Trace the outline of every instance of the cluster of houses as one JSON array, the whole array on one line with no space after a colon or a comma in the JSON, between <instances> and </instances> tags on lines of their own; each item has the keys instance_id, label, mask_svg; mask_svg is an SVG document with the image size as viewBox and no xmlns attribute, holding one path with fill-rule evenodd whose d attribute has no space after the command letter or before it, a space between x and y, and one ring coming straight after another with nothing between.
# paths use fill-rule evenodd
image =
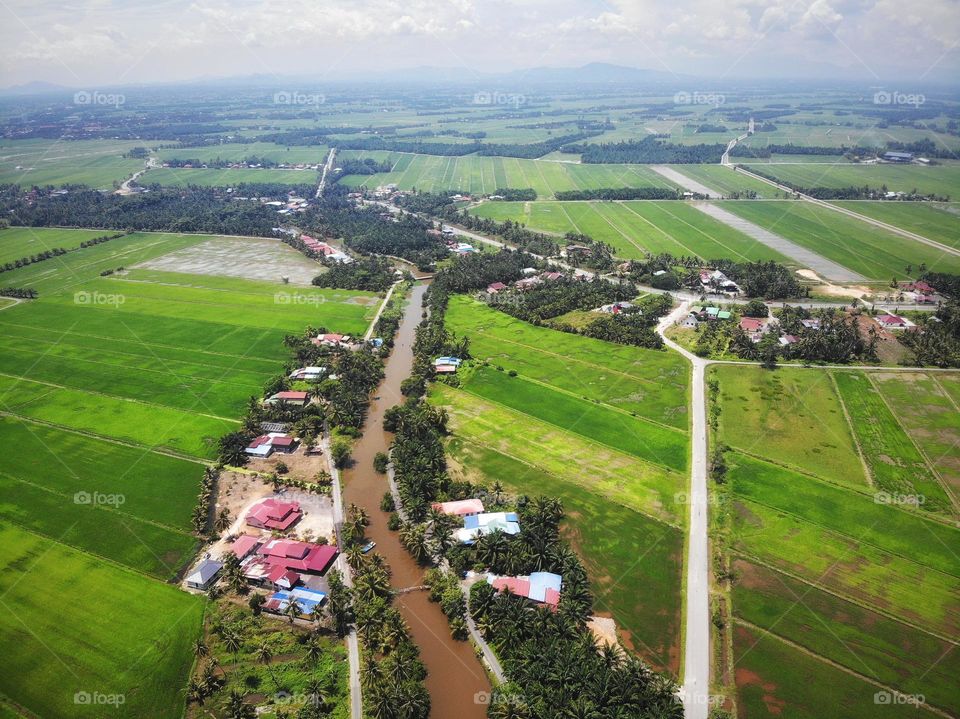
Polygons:
<instances>
[{"instance_id":1,"label":"cluster of houses","mask_svg":"<svg viewBox=\"0 0 960 719\"><path fill-rule=\"evenodd\" d=\"M603 305L600 307L593 310L594 312L617 315L625 310L633 307L633 303L626 301Z\"/></svg>"},{"instance_id":2,"label":"cluster of houses","mask_svg":"<svg viewBox=\"0 0 960 719\"><path fill-rule=\"evenodd\" d=\"M351 256L324 242L305 234L301 234L299 238L310 251L323 257L324 259L344 264L348 264L354 261Z\"/></svg>"},{"instance_id":3,"label":"cluster of houses","mask_svg":"<svg viewBox=\"0 0 960 719\"><path fill-rule=\"evenodd\" d=\"M433 360L434 371L438 374L454 374L462 363L461 359L454 357L439 357Z\"/></svg>"},{"instance_id":4,"label":"cluster of houses","mask_svg":"<svg viewBox=\"0 0 960 719\"><path fill-rule=\"evenodd\" d=\"M524 278L518 280L513 283L513 288L517 290L524 291L531 289L545 282L549 282L556 281L564 277L563 273L555 271L548 271L540 272L535 268L523 268ZM493 296L510 289L509 286L501 282L493 282L486 289L487 296ZM619 303L628 305L630 303Z\"/></svg>"},{"instance_id":5,"label":"cluster of houses","mask_svg":"<svg viewBox=\"0 0 960 719\"><path fill-rule=\"evenodd\" d=\"M287 201L273 200L268 200L262 204L277 208L277 214L284 215L289 215L293 213L302 213L307 210L309 203L308 199L297 197L288 197Z\"/></svg>"},{"instance_id":6,"label":"cluster of houses","mask_svg":"<svg viewBox=\"0 0 960 719\"><path fill-rule=\"evenodd\" d=\"M297 446L296 438L288 434L281 432L269 432L253 439L244 451L249 456L257 458L268 458L275 452L287 453L288 454L294 452Z\"/></svg>"},{"instance_id":7,"label":"cluster of houses","mask_svg":"<svg viewBox=\"0 0 960 719\"><path fill-rule=\"evenodd\" d=\"M913 282L900 283L899 287L899 291L904 294L905 298L912 301L916 304L936 304L940 299L936 294L934 288L924 281L920 280Z\"/></svg>"},{"instance_id":8,"label":"cluster of houses","mask_svg":"<svg viewBox=\"0 0 960 719\"><path fill-rule=\"evenodd\" d=\"M721 320L728 320L732 318L732 313L715 306L702 306L697 308L693 308L683 319L679 321L680 326L694 329L698 327L701 322L705 322Z\"/></svg>"},{"instance_id":9,"label":"cluster of houses","mask_svg":"<svg viewBox=\"0 0 960 719\"><path fill-rule=\"evenodd\" d=\"M324 575L332 565L338 555L336 546L245 533L235 538L219 560L206 556L185 579L189 588L206 591L219 579L227 554L233 554L239 562L242 575L252 585L273 590L262 607L266 611L280 614L285 612L291 602L295 602L301 614L309 614L326 599L325 593L309 586L312 578ZM286 532L299 522L304 514L298 502L267 497L248 511L245 521L248 527L273 533Z\"/></svg>"},{"instance_id":10,"label":"cluster of houses","mask_svg":"<svg viewBox=\"0 0 960 719\"><path fill-rule=\"evenodd\" d=\"M311 339L313 345L327 347L341 347L351 349L358 346L351 336L338 333L322 333Z\"/></svg>"},{"instance_id":11,"label":"cluster of houses","mask_svg":"<svg viewBox=\"0 0 960 719\"><path fill-rule=\"evenodd\" d=\"M562 586L562 576L549 572L534 572L527 576L506 576L488 575L487 580L496 590L513 594L548 606L553 609L558 608Z\"/></svg>"},{"instance_id":12,"label":"cluster of houses","mask_svg":"<svg viewBox=\"0 0 960 719\"><path fill-rule=\"evenodd\" d=\"M729 296L735 296L740 293L740 289L738 285L727 277L724 273L718 270L713 270L705 269L700 271L699 276L699 282L703 291L707 293L722 294Z\"/></svg>"},{"instance_id":13,"label":"cluster of houses","mask_svg":"<svg viewBox=\"0 0 960 719\"><path fill-rule=\"evenodd\" d=\"M275 405L284 404L297 407L303 407L310 403L311 396L309 392L303 391L294 391L289 390L277 392L264 400L264 405Z\"/></svg>"},{"instance_id":14,"label":"cluster of houses","mask_svg":"<svg viewBox=\"0 0 960 719\"><path fill-rule=\"evenodd\" d=\"M457 517L463 520L464 526L456 530L455 535L459 543L467 545L473 545L479 537L498 531L508 535L515 535L519 533L520 527L517 515L513 512L486 512L482 500L475 498L438 503L431 505L436 510L448 515Z\"/></svg>"}]
</instances>

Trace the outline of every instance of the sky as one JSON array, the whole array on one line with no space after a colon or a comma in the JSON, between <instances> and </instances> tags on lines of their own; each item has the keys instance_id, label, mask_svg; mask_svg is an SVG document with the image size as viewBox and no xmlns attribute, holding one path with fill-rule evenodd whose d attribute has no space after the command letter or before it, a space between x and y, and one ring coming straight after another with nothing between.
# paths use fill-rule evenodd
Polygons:
<instances>
[{"instance_id":1,"label":"sky","mask_svg":"<svg viewBox=\"0 0 960 719\"><path fill-rule=\"evenodd\" d=\"M41 80L80 89L237 76L315 76L320 80L334 80L391 69L422 66L463 67L475 71L504 71L541 66L577 66L591 62L607 62L671 73L724 79L794 77L858 79L875 86L898 82L900 90L960 78L960 0L192 0L0 0L0 87Z\"/></svg>"}]
</instances>

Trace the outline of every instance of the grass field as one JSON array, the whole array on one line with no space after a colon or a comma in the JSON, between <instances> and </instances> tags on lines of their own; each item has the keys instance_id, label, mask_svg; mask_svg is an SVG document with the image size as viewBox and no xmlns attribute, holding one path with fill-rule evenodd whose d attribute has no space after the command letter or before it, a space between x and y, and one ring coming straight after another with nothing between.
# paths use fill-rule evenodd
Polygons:
<instances>
[{"instance_id":1,"label":"grass field","mask_svg":"<svg viewBox=\"0 0 960 719\"><path fill-rule=\"evenodd\" d=\"M951 513L950 501L931 468L887 405L867 374L860 372L835 372L834 378L851 420L851 424L875 485L886 492L925 497L920 507L927 511Z\"/></svg>"},{"instance_id":2,"label":"grass field","mask_svg":"<svg viewBox=\"0 0 960 719\"><path fill-rule=\"evenodd\" d=\"M255 142L251 143L227 143L203 147L169 148L159 148L155 154L161 161L176 160L198 160L208 162L218 159L226 161L239 161L253 157L280 163L295 164L322 164L325 160L328 150L327 146L287 146L266 142Z\"/></svg>"},{"instance_id":3,"label":"grass field","mask_svg":"<svg viewBox=\"0 0 960 719\"><path fill-rule=\"evenodd\" d=\"M960 452L956 451L960 443L960 409L957 405L957 398L952 398L947 388L960 389L956 374L888 373L871 374L875 386L890 406L903 427L926 456L954 496L960 496Z\"/></svg>"},{"instance_id":4,"label":"grass field","mask_svg":"<svg viewBox=\"0 0 960 719\"><path fill-rule=\"evenodd\" d=\"M536 495L544 494L560 498L567 516L562 531L581 557L588 572L595 597L594 611L615 618L622 640L653 665L675 674L679 671L683 537L681 529L658 522L624 504L623 492L640 493L625 457L611 465L603 466L606 455L578 451L579 440L570 436L569 446L557 432L558 443L545 446L539 440L531 445L525 433L500 433L493 427L478 429L475 422L497 421L498 415L488 418L487 406L466 393L437 385L431 400L450 410L455 434L446 447L457 473L485 485L499 480L508 492ZM612 483L597 484L594 471L611 474ZM570 452L572 461L567 461L564 452ZM500 451L486 444L492 440ZM518 460L517 455L527 457L530 461ZM558 469L558 475L544 468Z\"/></svg>"},{"instance_id":5,"label":"grass field","mask_svg":"<svg viewBox=\"0 0 960 719\"><path fill-rule=\"evenodd\" d=\"M788 263L788 259L774 250L683 202L673 201L634 201L627 202L484 202L470 211L474 214L500 221L510 220L523 223L532 229L561 235L571 231L585 234L614 246L616 255L626 258L643 258L647 252L655 254L667 252L677 256L698 256L705 259L729 258L740 261L771 259Z\"/></svg>"},{"instance_id":6,"label":"grass field","mask_svg":"<svg viewBox=\"0 0 960 719\"><path fill-rule=\"evenodd\" d=\"M924 694L928 703L949 711L960 704L960 687L954 679L960 674L960 653L950 643L917 631L911 627L807 585L762 566L739 560L733 567L739 578L732 595L737 616L759 627L796 642L813 652L852 669L865 676L911 695Z\"/></svg>"},{"instance_id":7,"label":"grass field","mask_svg":"<svg viewBox=\"0 0 960 719\"><path fill-rule=\"evenodd\" d=\"M960 203L899 202L878 201L840 201L831 203L858 213L907 230L954 248L960 249Z\"/></svg>"},{"instance_id":8,"label":"grass field","mask_svg":"<svg viewBox=\"0 0 960 719\"><path fill-rule=\"evenodd\" d=\"M114 233L101 230L46 228L8 227L0 230L0 265L56 248L73 249L79 246L81 242L97 237ZM57 262L57 259L47 261Z\"/></svg>"},{"instance_id":9,"label":"grass field","mask_svg":"<svg viewBox=\"0 0 960 719\"><path fill-rule=\"evenodd\" d=\"M133 147L142 144L136 141L100 140L69 141L65 140L11 140L5 139L0 142L0 183L18 184L22 187L73 184L86 185L95 189L108 190L145 166L142 159L124 158L123 154Z\"/></svg>"},{"instance_id":10,"label":"grass field","mask_svg":"<svg viewBox=\"0 0 960 719\"><path fill-rule=\"evenodd\" d=\"M828 187L837 188L869 186L878 190L885 185L889 191L908 192L916 190L923 194L934 194L960 200L960 164L947 164L935 166L879 164L871 165L846 163L838 165L810 165L796 164L764 165L761 169L779 179L801 187Z\"/></svg>"},{"instance_id":11,"label":"grass field","mask_svg":"<svg viewBox=\"0 0 960 719\"><path fill-rule=\"evenodd\" d=\"M827 373L785 368L771 372L758 367L717 366L710 372L720 383L722 410L718 440L742 451L825 478L863 488L867 486L862 466L841 404Z\"/></svg>"},{"instance_id":12,"label":"grass field","mask_svg":"<svg viewBox=\"0 0 960 719\"><path fill-rule=\"evenodd\" d=\"M673 169L703 184L708 188L728 197L736 193L755 192L759 198L771 198L782 194L772 186L762 181L735 171L728 167L717 165L704 165L687 164L674 166Z\"/></svg>"},{"instance_id":13,"label":"grass field","mask_svg":"<svg viewBox=\"0 0 960 719\"><path fill-rule=\"evenodd\" d=\"M0 650L5 668L16 667L16 671L5 671L0 678L0 693L40 716L103 717L106 709L110 716L139 718L180 716L184 702L183 688L193 659L189 646L199 632L204 603L202 599L5 523L0 524L0 622ZM123 695L123 703L117 706L76 702L77 694Z\"/></svg>"},{"instance_id":14,"label":"grass field","mask_svg":"<svg viewBox=\"0 0 960 719\"><path fill-rule=\"evenodd\" d=\"M720 203L723 208L861 274L867 279L889 281L894 276L902 278L908 275L905 269L909 266L915 269L924 262L930 271L953 273L960 272L960 256L946 254L934 247L910 240L823 207L804 202L778 201L732 201Z\"/></svg>"},{"instance_id":15,"label":"grass field","mask_svg":"<svg viewBox=\"0 0 960 719\"><path fill-rule=\"evenodd\" d=\"M522 378L541 382L592 401L597 401L663 424L682 429L688 426L687 407L688 365L674 353L619 345L530 325L464 296L451 297L446 317L447 327L458 335L470 337L471 356L517 372Z\"/></svg>"},{"instance_id":16,"label":"grass field","mask_svg":"<svg viewBox=\"0 0 960 719\"><path fill-rule=\"evenodd\" d=\"M533 188L540 198L551 199L557 191L621 187L674 187L674 185L644 165L592 165L499 157L486 157L474 156L450 157L393 153L345 152L337 154L342 159L354 157L385 159L393 164L392 172L366 176L345 176L338 182L353 187L363 185L371 189L387 183L396 183L401 190L439 191L452 190L474 194L494 194L497 189L512 188Z\"/></svg>"},{"instance_id":17,"label":"grass field","mask_svg":"<svg viewBox=\"0 0 960 719\"><path fill-rule=\"evenodd\" d=\"M763 632L739 625L733 627L737 682L740 687L740 718L776 716L786 719L821 719L825 717L843 717L847 719L879 719L911 717L930 719L936 715L924 708L876 702L878 687L810 656Z\"/></svg>"},{"instance_id":18,"label":"grass field","mask_svg":"<svg viewBox=\"0 0 960 719\"><path fill-rule=\"evenodd\" d=\"M207 187L229 187L242 183L252 184L261 183L271 183L289 185L316 185L319 181L319 173L314 170L252 168L223 169L172 168L152 168L139 178L138 183L142 185L159 184L163 186L178 187L196 186Z\"/></svg>"}]
</instances>

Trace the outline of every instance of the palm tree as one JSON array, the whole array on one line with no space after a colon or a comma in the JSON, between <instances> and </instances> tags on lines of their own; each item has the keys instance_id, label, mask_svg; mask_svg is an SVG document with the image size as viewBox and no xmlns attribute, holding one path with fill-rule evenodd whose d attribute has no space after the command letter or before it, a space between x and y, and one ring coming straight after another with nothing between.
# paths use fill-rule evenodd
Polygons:
<instances>
[{"instance_id":1,"label":"palm tree","mask_svg":"<svg viewBox=\"0 0 960 719\"><path fill-rule=\"evenodd\" d=\"M223 636L224 647L234 655L234 663L236 663L238 654L243 645L243 640L239 633L231 629L232 630L226 630Z\"/></svg>"},{"instance_id":2,"label":"palm tree","mask_svg":"<svg viewBox=\"0 0 960 719\"><path fill-rule=\"evenodd\" d=\"M195 677L190 679L187 687L186 692L188 702L195 702L201 705L206 697L205 686Z\"/></svg>"},{"instance_id":3,"label":"palm tree","mask_svg":"<svg viewBox=\"0 0 960 719\"><path fill-rule=\"evenodd\" d=\"M255 649L254 654L256 661L261 662L267 669L276 688L280 690L271 667L271 663L273 658L273 653L269 644L265 640Z\"/></svg>"},{"instance_id":4,"label":"palm tree","mask_svg":"<svg viewBox=\"0 0 960 719\"><path fill-rule=\"evenodd\" d=\"M215 523L215 527L219 533L220 532L224 531L230 527L232 523L229 509L227 507L223 507L218 514Z\"/></svg>"},{"instance_id":5,"label":"palm tree","mask_svg":"<svg viewBox=\"0 0 960 719\"><path fill-rule=\"evenodd\" d=\"M327 705L327 692L324 681L317 677L311 677L308 681L305 688L311 704L315 707L319 708Z\"/></svg>"},{"instance_id":6,"label":"palm tree","mask_svg":"<svg viewBox=\"0 0 960 719\"><path fill-rule=\"evenodd\" d=\"M202 638L199 638L194 641L193 646L193 652L194 656L198 658L206 656L209 652L209 648Z\"/></svg>"},{"instance_id":7,"label":"palm tree","mask_svg":"<svg viewBox=\"0 0 960 719\"><path fill-rule=\"evenodd\" d=\"M236 690L231 690L228 700L226 717L229 719L250 719L256 715L253 707L244 701L244 696Z\"/></svg>"},{"instance_id":8,"label":"palm tree","mask_svg":"<svg viewBox=\"0 0 960 719\"><path fill-rule=\"evenodd\" d=\"M305 646L305 658L311 663L316 664L323 655L324 649L322 645L315 637L311 636L308 640Z\"/></svg>"},{"instance_id":9,"label":"palm tree","mask_svg":"<svg viewBox=\"0 0 960 719\"><path fill-rule=\"evenodd\" d=\"M496 505L500 505L503 491L503 487L500 481L496 480L492 485L492 489L494 493L494 500Z\"/></svg>"},{"instance_id":10,"label":"palm tree","mask_svg":"<svg viewBox=\"0 0 960 719\"><path fill-rule=\"evenodd\" d=\"M284 614L289 620L292 625L296 619L300 617L301 613L299 605L297 601L291 598L284 609Z\"/></svg>"}]
</instances>

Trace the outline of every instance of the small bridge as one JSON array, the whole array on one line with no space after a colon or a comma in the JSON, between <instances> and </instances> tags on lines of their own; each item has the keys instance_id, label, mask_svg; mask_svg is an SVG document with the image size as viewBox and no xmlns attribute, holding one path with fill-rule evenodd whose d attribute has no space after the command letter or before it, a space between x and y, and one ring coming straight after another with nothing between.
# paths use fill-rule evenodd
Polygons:
<instances>
[{"instance_id":1,"label":"small bridge","mask_svg":"<svg viewBox=\"0 0 960 719\"><path fill-rule=\"evenodd\" d=\"M395 595L402 595L418 591L424 591L430 589L428 585L420 585L418 586L413 586L397 590L396 589Z\"/></svg>"}]
</instances>

